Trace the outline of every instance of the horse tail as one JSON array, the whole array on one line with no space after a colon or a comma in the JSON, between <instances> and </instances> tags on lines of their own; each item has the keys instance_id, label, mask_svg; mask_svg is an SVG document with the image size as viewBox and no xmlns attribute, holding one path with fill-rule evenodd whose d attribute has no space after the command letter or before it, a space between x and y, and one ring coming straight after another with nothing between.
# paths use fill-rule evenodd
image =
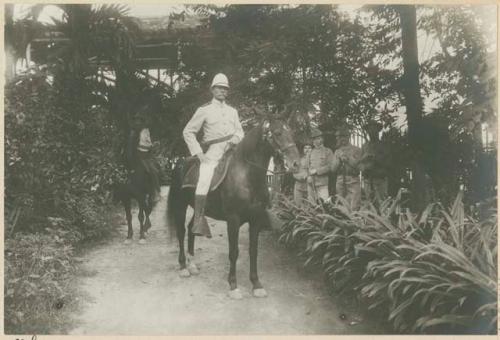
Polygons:
<instances>
[{"instance_id":1,"label":"horse tail","mask_svg":"<svg viewBox=\"0 0 500 340\"><path fill-rule=\"evenodd\" d=\"M171 181L169 192L167 200L167 220L169 231L170 237L173 238L177 235L177 229L184 226L180 226L180 221L179 214L186 212L182 212L182 201L181 197L182 191L182 183L183 179L181 161L178 161L175 166L172 172Z\"/></svg>"}]
</instances>

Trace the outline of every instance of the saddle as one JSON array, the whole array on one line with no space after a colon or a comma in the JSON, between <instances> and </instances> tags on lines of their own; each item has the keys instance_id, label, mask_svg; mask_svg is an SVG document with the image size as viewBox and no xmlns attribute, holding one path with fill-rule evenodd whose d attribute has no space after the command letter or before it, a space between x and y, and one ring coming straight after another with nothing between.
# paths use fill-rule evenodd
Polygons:
<instances>
[{"instance_id":1,"label":"saddle","mask_svg":"<svg viewBox=\"0 0 500 340\"><path fill-rule=\"evenodd\" d=\"M183 181L182 188L190 188L188 187L196 188L197 183L199 176L199 171L200 163L198 157L194 156L185 158L183 165ZM222 158L219 162L214 171L214 174L212 178L209 191L213 191L218 188L224 179L227 173L231 159L233 158L234 152L234 147L225 152Z\"/></svg>"}]
</instances>

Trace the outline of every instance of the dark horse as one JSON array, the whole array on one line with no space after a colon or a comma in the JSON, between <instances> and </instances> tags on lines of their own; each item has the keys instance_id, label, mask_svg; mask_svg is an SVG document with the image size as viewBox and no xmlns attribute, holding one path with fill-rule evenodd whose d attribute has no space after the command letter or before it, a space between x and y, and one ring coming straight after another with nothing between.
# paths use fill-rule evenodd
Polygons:
<instances>
[{"instance_id":1,"label":"dark horse","mask_svg":"<svg viewBox=\"0 0 500 340\"><path fill-rule=\"evenodd\" d=\"M266 174L271 156L275 153L280 154L289 169L296 171L299 163L299 154L290 128L281 120L277 118L264 118L259 124L250 131L236 147L225 178L219 187L208 194L206 209L206 215L215 219L226 221L229 245L229 251L230 269L228 279L230 287L229 297L236 299L242 298L241 292L237 289L236 274L236 262L239 254L238 243L240 225L249 222L250 281L253 285L253 295L257 297L263 297L267 294L259 280L257 270L258 235L260 231L270 227L269 219L266 210L269 204L269 195L266 179ZM193 219L188 223L188 267L186 263L186 258L184 247L186 209L188 205L193 206L194 196L194 188L182 188L183 174L182 163L178 162L174 168L168 200L167 216L171 234L176 234L179 242L180 251L179 255L180 275L185 277L197 273L198 269L192 260L194 253L194 234L192 233Z\"/></svg>"},{"instance_id":2,"label":"dark horse","mask_svg":"<svg viewBox=\"0 0 500 340\"><path fill-rule=\"evenodd\" d=\"M124 243L131 243L133 236L131 206L133 200L137 201L139 210L138 217L140 225L140 238L139 243L145 244L145 234L151 226L151 224L149 216L155 204L153 199L155 190L154 182L143 163L139 158L136 146L138 141L137 136L132 135L128 143L127 148L128 175L125 182L116 184L114 189L115 199L121 201L125 209L128 228L127 238Z\"/></svg>"}]
</instances>

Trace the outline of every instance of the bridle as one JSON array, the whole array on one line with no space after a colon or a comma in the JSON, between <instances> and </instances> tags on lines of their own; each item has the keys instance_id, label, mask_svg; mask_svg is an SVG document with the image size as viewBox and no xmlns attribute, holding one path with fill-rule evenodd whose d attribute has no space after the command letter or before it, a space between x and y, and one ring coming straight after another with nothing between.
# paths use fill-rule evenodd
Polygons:
<instances>
[{"instance_id":1,"label":"bridle","mask_svg":"<svg viewBox=\"0 0 500 340\"><path fill-rule=\"evenodd\" d=\"M264 138L272 147L276 154L277 154L281 157L282 157L285 151L291 148L297 146L292 142L291 142L282 148L277 144L273 137L272 133L269 129L265 134ZM262 166L247 159L245 159L246 162L251 165L257 168L264 170L273 174L285 174L288 172L286 171L273 171L266 168Z\"/></svg>"}]
</instances>

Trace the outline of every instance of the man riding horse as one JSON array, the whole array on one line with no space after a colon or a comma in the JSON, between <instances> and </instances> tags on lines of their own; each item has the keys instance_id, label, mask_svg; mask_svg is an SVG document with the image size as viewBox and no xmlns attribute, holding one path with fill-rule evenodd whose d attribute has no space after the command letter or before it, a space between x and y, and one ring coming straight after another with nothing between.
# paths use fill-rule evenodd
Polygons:
<instances>
[{"instance_id":1,"label":"man riding horse","mask_svg":"<svg viewBox=\"0 0 500 340\"><path fill-rule=\"evenodd\" d=\"M226 222L229 250L228 256L230 261L228 281L230 287L229 298L239 299L243 297L237 286L236 265L239 254L239 233L241 225L248 223L250 269L250 279L255 298L268 296L259 279L257 268L258 240L260 231L269 228L271 223L267 210L270 203L268 186L266 177L271 157L279 157L283 159L286 168L293 172L297 171L300 158L293 136L293 132L285 121L284 115L279 114L271 115L255 110L257 122L244 136L236 111L224 103L226 89L218 89L217 85L227 87L227 78L223 76L216 76L212 84L214 99L210 104L199 109L186 129L185 133L191 153L199 156L179 160L174 168L167 203L167 218L170 235L176 235L179 243L179 252L178 259L180 267L179 276L186 277L198 274L199 270L194 260L195 252L193 225L196 216L198 227L204 220L206 198L206 215L217 220ZM189 205L195 207L195 214L185 228L186 210ZM209 142L194 143L196 133L199 129L205 131L204 140ZM201 158L202 175L196 177L199 164L192 162ZM237 142L231 153L224 152L226 148ZM185 250L185 242L186 230L188 238L187 257ZM204 235L209 235L208 225L203 226ZM206 152L201 151L201 146L210 144ZM214 169L218 161L219 165Z\"/></svg>"},{"instance_id":2,"label":"man riding horse","mask_svg":"<svg viewBox=\"0 0 500 340\"><path fill-rule=\"evenodd\" d=\"M139 243L145 243L145 233L151 226L149 216L155 204L159 199L160 188L159 183L159 167L152 153L152 144L147 120L145 114L146 107L143 107L133 118L130 125L130 132L127 139L125 151L125 161L128 172L126 181L116 183L114 191L115 198L121 201L124 206L127 220L128 230L127 238L125 243L130 244L133 237L131 203L132 200L136 200L139 208L138 217L140 224L140 239Z\"/></svg>"},{"instance_id":3,"label":"man riding horse","mask_svg":"<svg viewBox=\"0 0 500 340\"><path fill-rule=\"evenodd\" d=\"M195 192L193 233L196 235L203 235L210 238L211 234L205 219L204 214L207 194L210 188L211 181L216 167L226 151L234 145L239 143L244 138L244 133L239 118L237 110L230 106L225 101L228 93L229 85L227 77L224 74L220 73L213 78L211 89L213 97L212 101L198 108L194 115L184 128L183 133L184 139L189 149L191 155L198 157L200 162L199 176ZM197 135L200 130L204 133L202 143L208 145L208 149L204 151L197 139Z\"/></svg>"},{"instance_id":4,"label":"man riding horse","mask_svg":"<svg viewBox=\"0 0 500 340\"><path fill-rule=\"evenodd\" d=\"M137 166L142 166L150 178L152 190L150 193L153 202L157 202L160 196L159 167L153 155L152 150L153 145L151 139L148 120L144 115L144 107L134 118L132 124L127 148L128 152L128 161L130 170L135 171Z\"/></svg>"}]
</instances>

